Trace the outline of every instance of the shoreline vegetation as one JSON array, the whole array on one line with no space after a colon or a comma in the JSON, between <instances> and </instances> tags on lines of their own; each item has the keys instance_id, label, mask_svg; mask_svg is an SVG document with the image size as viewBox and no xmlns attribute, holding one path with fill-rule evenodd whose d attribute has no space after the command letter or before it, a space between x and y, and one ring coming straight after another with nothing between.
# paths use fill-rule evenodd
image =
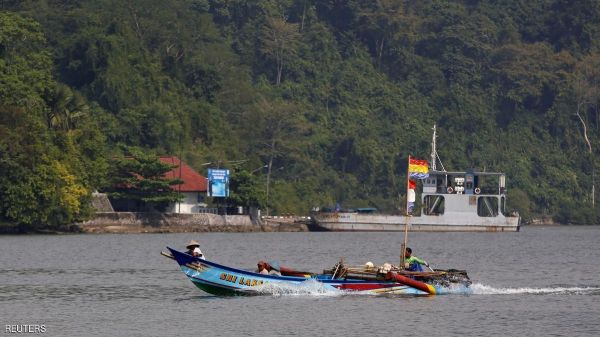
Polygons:
<instances>
[{"instance_id":1,"label":"shoreline vegetation","mask_svg":"<svg viewBox=\"0 0 600 337\"><path fill-rule=\"evenodd\" d=\"M221 198L206 195L196 201L210 207L256 207L270 215L305 214L316 207L361 205L389 213L406 206L406 157L429 158L432 125L437 125L439 158L448 172L458 168L506 173L507 196L504 207L507 213L517 211L526 222L546 216L561 224L600 224L600 205L595 187L600 139L600 7L597 0L413 1L218 0L126 1L102 0L0 1L0 210L0 223L20 224L14 230L44 232L48 227L72 230L72 225L95 217L91 201L94 192L106 193L128 205L115 210L166 212L166 204L182 199L178 174L167 180L161 179L166 168L154 158L175 156L205 177L208 169L230 169L229 193Z\"/></svg>"}]
</instances>

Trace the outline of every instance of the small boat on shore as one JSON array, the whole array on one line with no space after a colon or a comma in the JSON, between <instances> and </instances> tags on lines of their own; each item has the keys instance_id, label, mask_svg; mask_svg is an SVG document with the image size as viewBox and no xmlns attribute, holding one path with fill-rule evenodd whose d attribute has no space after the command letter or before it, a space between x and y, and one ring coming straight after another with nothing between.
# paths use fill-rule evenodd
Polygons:
<instances>
[{"instance_id":1,"label":"small boat on shore","mask_svg":"<svg viewBox=\"0 0 600 337\"><path fill-rule=\"evenodd\" d=\"M304 272L283 267L279 268L281 275L266 275L251 271L221 265L211 261L201 259L168 247L169 252L162 252L162 255L175 260L185 274L194 285L205 292L216 295L251 295L270 294L273 287L300 287L310 283L319 285L326 291L338 291L362 294L391 294L432 295L448 293L450 289L455 289L459 288L461 293L468 293L471 282L466 272L458 270L433 270L426 272L414 272L403 270L388 264L379 267L373 266L350 266L341 261L335 264L333 268L325 270L321 273Z\"/></svg>"}]
</instances>

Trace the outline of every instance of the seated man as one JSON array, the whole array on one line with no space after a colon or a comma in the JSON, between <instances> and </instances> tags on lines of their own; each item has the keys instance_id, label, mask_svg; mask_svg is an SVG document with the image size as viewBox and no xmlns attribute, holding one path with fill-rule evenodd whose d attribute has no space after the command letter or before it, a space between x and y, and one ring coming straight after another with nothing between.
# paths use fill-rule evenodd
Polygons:
<instances>
[{"instance_id":1,"label":"seated man","mask_svg":"<svg viewBox=\"0 0 600 337\"><path fill-rule=\"evenodd\" d=\"M421 265L425 265L425 266L429 267L429 265L426 261L419 258L415 256L412 256L412 249L407 247L405 253L405 270L412 271L419 271L419 272L423 271Z\"/></svg>"},{"instance_id":2,"label":"seated man","mask_svg":"<svg viewBox=\"0 0 600 337\"><path fill-rule=\"evenodd\" d=\"M272 275L281 276L281 273L270 265L269 263L263 261L259 261L257 265L258 267L257 273L265 275Z\"/></svg>"},{"instance_id":3,"label":"seated man","mask_svg":"<svg viewBox=\"0 0 600 337\"><path fill-rule=\"evenodd\" d=\"M195 257L205 260L205 257L199 247L199 243L198 242L194 240L190 240L186 247L188 249L186 253Z\"/></svg>"},{"instance_id":4,"label":"seated man","mask_svg":"<svg viewBox=\"0 0 600 337\"><path fill-rule=\"evenodd\" d=\"M269 271L267 269L267 264L263 261L259 261L257 265L258 266L258 270L256 271L260 274L267 275L269 274Z\"/></svg>"}]
</instances>

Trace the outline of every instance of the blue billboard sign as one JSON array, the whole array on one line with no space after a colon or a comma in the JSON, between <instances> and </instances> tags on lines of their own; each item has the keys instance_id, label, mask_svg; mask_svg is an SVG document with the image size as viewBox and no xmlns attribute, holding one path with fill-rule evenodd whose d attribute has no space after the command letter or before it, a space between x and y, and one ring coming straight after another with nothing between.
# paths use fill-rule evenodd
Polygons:
<instances>
[{"instance_id":1,"label":"blue billboard sign","mask_svg":"<svg viewBox=\"0 0 600 337\"><path fill-rule=\"evenodd\" d=\"M223 169L208 169L208 184L207 195L211 197L229 197L229 170Z\"/></svg>"}]
</instances>

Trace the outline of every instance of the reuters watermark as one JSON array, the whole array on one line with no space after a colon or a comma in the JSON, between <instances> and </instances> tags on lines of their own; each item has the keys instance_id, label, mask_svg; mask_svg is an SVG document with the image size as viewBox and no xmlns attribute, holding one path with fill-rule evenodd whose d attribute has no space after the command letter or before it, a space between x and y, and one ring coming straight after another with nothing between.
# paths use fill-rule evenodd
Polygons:
<instances>
[{"instance_id":1,"label":"reuters watermark","mask_svg":"<svg viewBox=\"0 0 600 337\"><path fill-rule=\"evenodd\" d=\"M43 334L47 332L47 328L45 324L5 324L5 333L8 334Z\"/></svg>"}]
</instances>

